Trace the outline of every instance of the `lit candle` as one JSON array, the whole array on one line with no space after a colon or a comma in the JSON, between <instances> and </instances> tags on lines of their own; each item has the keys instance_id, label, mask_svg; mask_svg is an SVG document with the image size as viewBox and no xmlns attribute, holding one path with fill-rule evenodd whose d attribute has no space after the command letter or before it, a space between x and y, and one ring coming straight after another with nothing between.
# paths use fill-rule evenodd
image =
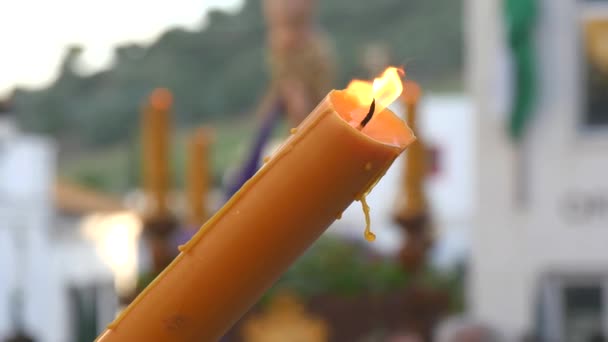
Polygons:
<instances>
[{"instance_id":1,"label":"lit candle","mask_svg":"<svg viewBox=\"0 0 608 342\"><path fill-rule=\"evenodd\" d=\"M145 106L142 115L142 135L143 163L142 167L145 193L147 197L145 212L146 217L152 219L159 219L164 218L169 215L167 199L169 190L169 137L171 108L173 101L173 97L170 91L164 88L157 88L151 94L148 102Z\"/></svg>"},{"instance_id":2,"label":"lit candle","mask_svg":"<svg viewBox=\"0 0 608 342\"><path fill-rule=\"evenodd\" d=\"M419 221L422 216L426 215L427 211L427 202L424 190L424 181L427 171L427 154L426 148L422 141L419 139L408 148L406 155L403 173L403 178L401 190L397 200L395 217L397 221L404 225L415 221ZM421 95L421 89L414 81L406 81L404 84L404 93L401 99L407 107L407 122L410 128L417 131L418 106Z\"/></svg>"},{"instance_id":3,"label":"lit candle","mask_svg":"<svg viewBox=\"0 0 608 342\"><path fill-rule=\"evenodd\" d=\"M415 139L408 126L386 107L399 96L403 88L397 68L390 68L372 84L356 81L345 90L332 90L312 113L295 129L283 145L257 173L200 230L189 242L179 248L181 253L115 321L109 325L97 341L214 341L221 337L259 298L300 255L305 251L354 200L364 201L365 196L397 157Z\"/></svg>"},{"instance_id":4,"label":"lit candle","mask_svg":"<svg viewBox=\"0 0 608 342\"><path fill-rule=\"evenodd\" d=\"M423 269L427 253L432 243L432 231L431 220L429 216L427 200L424 188L424 182L427 172L428 161L427 151L423 141L419 137L407 150L403 172L402 184L396 203L395 219L405 233L406 239L399 253L399 260L404 269L410 272L416 272ZM418 108L421 96L421 90L417 83L409 80L403 83L404 93L401 98L407 109L407 122L411 129L417 130Z\"/></svg>"},{"instance_id":5,"label":"lit candle","mask_svg":"<svg viewBox=\"0 0 608 342\"><path fill-rule=\"evenodd\" d=\"M188 212L188 226L192 228L197 229L207 218L207 199L210 185L209 150L212 138L212 130L208 127L200 127L192 136L189 141L188 152L187 182Z\"/></svg>"}]
</instances>

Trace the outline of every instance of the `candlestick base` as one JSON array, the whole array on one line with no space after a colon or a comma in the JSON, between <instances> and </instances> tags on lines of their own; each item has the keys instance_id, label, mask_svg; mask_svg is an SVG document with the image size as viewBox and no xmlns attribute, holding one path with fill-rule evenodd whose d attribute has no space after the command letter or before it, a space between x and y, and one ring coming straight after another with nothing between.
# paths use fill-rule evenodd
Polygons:
<instances>
[{"instance_id":1,"label":"candlestick base","mask_svg":"<svg viewBox=\"0 0 608 342\"><path fill-rule=\"evenodd\" d=\"M33 337L29 336L27 333L23 332L20 331L4 340L6 342L33 342L35 341Z\"/></svg>"},{"instance_id":2,"label":"candlestick base","mask_svg":"<svg viewBox=\"0 0 608 342\"><path fill-rule=\"evenodd\" d=\"M161 273L172 261L178 254L177 248L173 242L173 234L176 230L179 224L176 218L172 216L166 216L162 217L151 217L144 219L144 237L150 249L152 260L151 274L155 276Z\"/></svg>"},{"instance_id":3,"label":"candlestick base","mask_svg":"<svg viewBox=\"0 0 608 342\"><path fill-rule=\"evenodd\" d=\"M432 224L429 214L422 213L417 215L408 217L401 215L394 218L406 235L406 241L399 253L399 261L405 271L413 273L421 271L424 267L426 263L426 259L428 252L432 246L433 242L432 230Z\"/></svg>"}]
</instances>

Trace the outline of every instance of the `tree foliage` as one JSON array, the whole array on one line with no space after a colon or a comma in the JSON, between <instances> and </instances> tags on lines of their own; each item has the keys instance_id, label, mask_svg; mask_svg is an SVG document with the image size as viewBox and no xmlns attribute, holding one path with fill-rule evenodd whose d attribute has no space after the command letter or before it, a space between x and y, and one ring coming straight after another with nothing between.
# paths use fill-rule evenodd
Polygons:
<instances>
[{"instance_id":1,"label":"tree foliage","mask_svg":"<svg viewBox=\"0 0 608 342\"><path fill-rule=\"evenodd\" d=\"M68 49L56 79L49 87L38 90L16 89L15 97L20 123L25 129L55 135L61 142L84 148L123 141L136 134L140 105L152 89L160 86L170 88L174 93L176 102L175 111L178 125L191 125L228 115L235 116L250 112L262 94L268 81L265 53L265 26L259 0L246 0L242 9L233 14L216 10L208 12L201 29L192 31L176 28L170 29L149 45L128 44L116 47L111 67L91 75L81 75L77 67L82 48L75 46ZM363 47L370 43L385 42L393 49L395 64L406 64L408 72L422 82L437 82L460 73L462 58L462 0L375 0L333 0L320 2L319 19L322 28L328 32L335 44L339 71L339 86L343 86L351 77L362 76L359 60Z\"/></svg>"}]
</instances>

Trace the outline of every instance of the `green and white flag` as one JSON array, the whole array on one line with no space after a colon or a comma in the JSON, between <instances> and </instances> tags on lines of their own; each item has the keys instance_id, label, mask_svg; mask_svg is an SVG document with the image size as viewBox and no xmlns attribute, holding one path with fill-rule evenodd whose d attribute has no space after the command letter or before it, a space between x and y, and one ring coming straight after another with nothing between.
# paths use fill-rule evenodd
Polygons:
<instances>
[{"instance_id":1,"label":"green and white flag","mask_svg":"<svg viewBox=\"0 0 608 342\"><path fill-rule=\"evenodd\" d=\"M534 31L537 15L537 0L504 0L504 9L507 39L513 66L512 100L510 104L510 115L508 128L510 136L516 141L519 141L525 132L526 125L529 121L532 114L536 96L536 77Z\"/></svg>"}]
</instances>

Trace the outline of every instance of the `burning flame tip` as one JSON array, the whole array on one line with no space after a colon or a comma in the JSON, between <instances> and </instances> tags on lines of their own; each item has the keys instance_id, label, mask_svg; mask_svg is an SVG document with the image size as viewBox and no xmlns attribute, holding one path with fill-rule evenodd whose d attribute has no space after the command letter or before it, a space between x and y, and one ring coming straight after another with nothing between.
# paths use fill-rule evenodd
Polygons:
<instances>
[{"instance_id":1,"label":"burning flame tip","mask_svg":"<svg viewBox=\"0 0 608 342\"><path fill-rule=\"evenodd\" d=\"M375 100L377 105L376 110L378 112L384 109L399 97L403 90L402 77L406 76L403 67L390 66L383 71L380 76L374 79L373 82L364 81L355 79L350 82L346 90L350 94L354 96L362 106L369 106L370 101Z\"/></svg>"}]
</instances>

